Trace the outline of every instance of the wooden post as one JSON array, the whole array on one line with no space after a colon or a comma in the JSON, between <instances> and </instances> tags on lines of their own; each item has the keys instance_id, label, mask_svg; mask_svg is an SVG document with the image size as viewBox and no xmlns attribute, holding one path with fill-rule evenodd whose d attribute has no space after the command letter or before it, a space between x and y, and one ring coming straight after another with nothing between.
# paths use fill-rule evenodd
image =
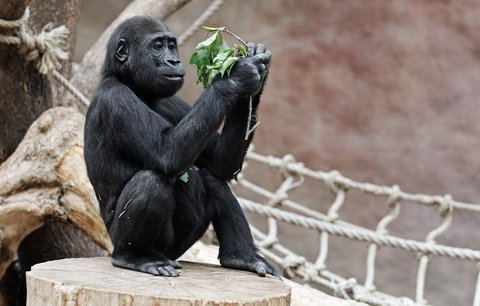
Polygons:
<instances>
[{"instance_id":1,"label":"wooden post","mask_svg":"<svg viewBox=\"0 0 480 306\"><path fill-rule=\"evenodd\" d=\"M242 305L277 306L290 305L291 293L291 288L278 279L270 276L260 277L252 273L224 268L214 265L184 262L180 277L162 277L114 267L110 264L110 257L97 257L56 260L36 265L27 274L27 306L37 306L50 305L54 306L87 305L161 305L169 306L200 305L231 306Z\"/></svg>"}]
</instances>

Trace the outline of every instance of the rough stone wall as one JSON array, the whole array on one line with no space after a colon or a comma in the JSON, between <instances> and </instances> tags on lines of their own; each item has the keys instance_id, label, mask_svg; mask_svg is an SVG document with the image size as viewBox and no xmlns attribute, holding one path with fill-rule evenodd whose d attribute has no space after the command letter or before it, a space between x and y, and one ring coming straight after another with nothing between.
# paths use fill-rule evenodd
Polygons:
<instances>
[{"instance_id":1,"label":"rough stone wall","mask_svg":"<svg viewBox=\"0 0 480 306\"><path fill-rule=\"evenodd\" d=\"M258 153L279 155L291 153L311 168L324 170L337 169L353 179L388 185L399 184L405 191L435 194L449 194L461 201L480 202L480 155L480 125L479 121L480 73L480 2L475 0L439 1L347 1L297 1L291 0L261 1L229 0L211 20L208 25L224 25L246 40L264 42L274 54L269 81L264 93L260 116L262 123L257 132L255 143ZM476 265L438 258L433 260L427 276L427 299L434 305L471 305ZM377 276L379 288L392 294L414 296L417 260L414 254L383 248L379 252ZM363 281L366 246L362 243L351 243L344 239L332 238L332 247L328 263L331 269ZM420 239L441 221L435 209L405 203L401 216L391 227L391 232L404 237ZM387 209L381 201L358 193L350 193L341 215L350 221L372 228ZM460 212L454 216L452 228L438 242L477 249L480 244L478 232L479 216ZM280 231L291 247L313 260L318 248L318 234L286 226ZM302 190L293 192L293 198L323 212L333 199L327 190L308 180ZM201 0L190 4L167 21L178 35L210 2ZM188 66L188 76L181 95L192 103L202 88L195 86L195 70ZM185 66L195 45L206 36L199 32L180 49ZM256 181L262 181L273 189L278 182L267 179L269 170L249 168L248 173L255 173ZM95 1L84 1L86 7L97 5ZM82 15L84 21L89 15Z\"/></svg>"}]
</instances>

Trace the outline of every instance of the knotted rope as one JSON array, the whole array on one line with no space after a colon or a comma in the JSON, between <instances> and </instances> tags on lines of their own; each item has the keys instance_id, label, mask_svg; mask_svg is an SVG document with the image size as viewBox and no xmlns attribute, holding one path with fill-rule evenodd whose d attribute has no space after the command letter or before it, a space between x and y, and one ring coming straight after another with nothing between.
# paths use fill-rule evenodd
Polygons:
<instances>
[{"instance_id":1,"label":"knotted rope","mask_svg":"<svg viewBox=\"0 0 480 306\"><path fill-rule=\"evenodd\" d=\"M7 29L18 29L15 33L9 36L5 35L0 35L0 43L15 45L19 45L19 51L26 56L27 61L32 62L37 70L44 75L50 74L65 87L81 102L87 107L90 101L70 83L58 70L62 68L62 61L68 60L67 41L69 35L69 31L64 25L56 27L51 23L45 25L39 34L35 34L28 28L29 12L29 8L27 7L22 17L16 20L10 20L0 19L0 28Z\"/></svg>"},{"instance_id":2,"label":"knotted rope","mask_svg":"<svg viewBox=\"0 0 480 306\"><path fill-rule=\"evenodd\" d=\"M268 165L283 179L276 191L271 191L250 181L244 174L240 174L234 188L243 188L263 198L262 204L243 198L239 198L240 205L244 210L265 216L269 222L266 234L251 225L252 233L262 254L283 269L287 277L299 278L305 283L318 285L330 289L339 296L380 306L427 305L425 293L427 271L430 264L429 259L433 256L443 256L476 262L479 266L473 305L480 306L480 250L443 245L436 242L437 238L449 228L455 211L467 211L473 213L480 213L480 205L456 201L449 195L441 196L437 195L413 194L403 191L396 185L390 187L355 181L343 176L337 171L324 172L312 170L288 157L265 156L248 150L244 169L253 162ZM395 297L377 290L375 283L376 256L381 246L386 246L405 250L418 254L419 260L417 272L415 301L406 297ZM328 269L327 261L330 245L328 238L333 235L367 243L366 275L363 285L353 279L344 278ZM404 202L411 202L423 205L437 206L443 221L427 234L423 242L399 237L389 234L389 226L399 215ZM340 209L347 204L346 198L347 192L356 190L377 197L385 197L389 212L379 220L375 229L370 229L342 220ZM279 221L318 231L320 238L318 255L316 261L310 261L298 255L282 244L277 227ZM322 183L336 196L326 213L313 210L291 199L288 193L292 188L299 186L298 178L314 179Z\"/></svg>"},{"instance_id":3,"label":"knotted rope","mask_svg":"<svg viewBox=\"0 0 480 306\"><path fill-rule=\"evenodd\" d=\"M70 31L64 26L54 27L52 23L46 24L38 35L34 35L27 27L29 16L29 9L27 8L20 19L11 21L0 19L0 27L8 29L18 29L15 36L0 35L0 43L19 45L21 53L25 54L27 61L33 62L38 70L41 74L47 74L53 70L61 68L61 61L68 59L68 52L65 51L66 47L66 42Z\"/></svg>"}]
</instances>

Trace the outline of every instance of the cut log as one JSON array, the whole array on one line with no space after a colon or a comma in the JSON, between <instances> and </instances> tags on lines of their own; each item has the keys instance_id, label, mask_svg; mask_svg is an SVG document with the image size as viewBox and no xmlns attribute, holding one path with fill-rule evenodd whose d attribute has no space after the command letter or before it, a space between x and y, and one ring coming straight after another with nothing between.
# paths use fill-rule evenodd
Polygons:
<instances>
[{"instance_id":1,"label":"cut log","mask_svg":"<svg viewBox=\"0 0 480 306\"><path fill-rule=\"evenodd\" d=\"M214 305L218 306L251 305L290 305L291 291L290 287L275 277L260 277L253 273L223 268L213 265L184 262L180 277L161 277L124 269L116 268L111 265L109 257L89 258L64 259L35 265L27 275L27 305L32 306L51 305L55 306L68 305L161 305L171 306L192 305Z\"/></svg>"}]
</instances>

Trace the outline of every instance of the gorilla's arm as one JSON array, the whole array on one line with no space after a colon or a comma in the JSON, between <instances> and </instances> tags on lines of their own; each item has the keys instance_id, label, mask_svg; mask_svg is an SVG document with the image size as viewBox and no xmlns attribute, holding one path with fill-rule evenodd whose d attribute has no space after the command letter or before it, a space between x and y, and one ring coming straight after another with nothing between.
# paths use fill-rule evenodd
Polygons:
<instances>
[{"instance_id":1,"label":"gorilla's arm","mask_svg":"<svg viewBox=\"0 0 480 306\"><path fill-rule=\"evenodd\" d=\"M247 119L249 111L249 97L236 98L228 110L225 119L224 126L221 133L214 133L194 164L200 168L207 168L211 173L225 181L232 179L241 168L246 151L253 137L253 133L249 136L248 140L244 140L247 126ZM159 101L152 107L155 111L174 124L178 123L190 110L190 106L180 98L175 96L170 98ZM257 94L257 103L253 105L253 113L255 112L258 105L259 98ZM257 122L254 115L251 121L251 127Z\"/></svg>"},{"instance_id":2,"label":"gorilla's arm","mask_svg":"<svg viewBox=\"0 0 480 306\"><path fill-rule=\"evenodd\" d=\"M207 168L211 173L225 181L232 180L241 169L247 150L253 138L254 132L250 133L249 138L245 140L249 110L249 96L241 96L235 95L231 107L227 110L223 129L221 133L214 133L201 153L195 163L195 165L201 168ZM250 57L259 55L265 58L260 72L261 80L261 85L258 91L252 98L252 115L250 125L252 128L257 122L256 113L268 73L269 69L271 53L261 44L248 43L247 48ZM169 117L172 122L178 122L189 112L190 106L177 96L173 96L166 101L157 102L156 111L166 117Z\"/></svg>"},{"instance_id":3,"label":"gorilla's arm","mask_svg":"<svg viewBox=\"0 0 480 306\"><path fill-rule=\"evenodd\" d=\"M204 167L208 169L216 176L226 181L231 180L241 169L246 152L253 138L253 133L250 134L247 140L245 140L245 135L247 127L247 119L249 112L249 97L239 98L227 114L222 132L213 136L204 150L197 160L196 164L200 167ZM252 115L251 126L255 125L256 121L256 117ZM254 114L256 109L251 113Z\"/></svg>"},{"instance_id":4,"label":"gorilla's arm","mask_svg":"<svg viewBox=\"0 0 480 306\"><path fill-rule=\"evenodd\" d=\"M167 120L153 111L133 94L128 87L117 83L114 87L103 91L103 97L98 97L99 101L110 105L104 108L100 107L98 111L106 110L103 115L109 122L110 126L114 126L116 147L123 150L122 154L142 165L147 169L154 169L166 176L175 176L180 175L192 165L209 140L216 132L220 125L231 102L229 96L223 96L214 85L204 91L190 111L175 125L170 124ZM110 96L108 92L115 92Z\"/></svg>"},{"instance_id":5,"label":"gorilla's arm","mask_svg":"<svg viewBox=\"0 0 480 306\"><path fill-rule=\"evenodd\" d=\"M226 181L233 179L241 169L245 155L252 140L255 133L251 132L247 140L245 140L249 111L249 96L238 96L232 108L227 112L223 130L221 135L214 135L197 161L198 166L207 168L218 177ZM253 56L262 55L266 56L269 60L264 61L260 70L261 74L261 85L256 94L252 96L252 115L250 123L250 129L257 123L257 118L256 114L260 99L269 70L271 54L266 49L263 44L247 43L247 53L249 57Z\"/></svg>"}]
</instances>

